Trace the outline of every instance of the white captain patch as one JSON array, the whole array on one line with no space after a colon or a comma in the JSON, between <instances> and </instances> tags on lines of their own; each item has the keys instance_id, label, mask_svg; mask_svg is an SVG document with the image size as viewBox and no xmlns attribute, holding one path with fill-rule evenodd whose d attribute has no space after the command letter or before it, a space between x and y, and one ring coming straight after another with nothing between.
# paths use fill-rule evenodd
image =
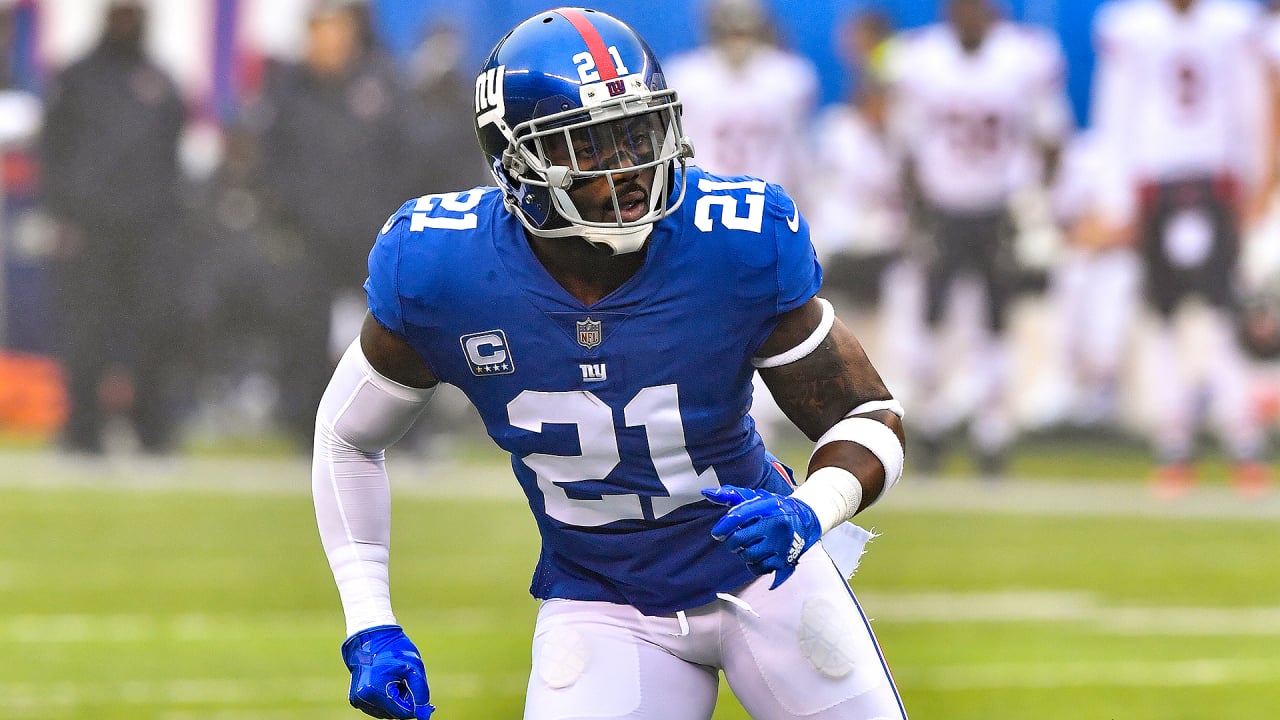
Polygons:
<instances>
[{"instance_id":1,"label":"white captain patch","mask_svg":"<svg viewBox=\"0 0 1280 720\"><path fill-rule=\"evenodd\" d=\"M466 355L472 373L477 376L505 375L515 373L515 366L504 330L496 329L460 336L460 343Z\"/></svg>"}]
</instances>

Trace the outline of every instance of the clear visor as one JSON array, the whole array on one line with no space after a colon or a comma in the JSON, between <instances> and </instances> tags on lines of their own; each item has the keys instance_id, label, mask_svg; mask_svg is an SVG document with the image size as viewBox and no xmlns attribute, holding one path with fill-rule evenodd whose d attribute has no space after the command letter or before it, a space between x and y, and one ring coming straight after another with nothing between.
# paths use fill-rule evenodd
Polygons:
<instances>
[{"instance_id":1,"label":"clear visor","mask_svg":"<svg viewBox=\"0 0 1280 720\"><path fill-rule=\"evenodd\" d=\"M585 178L622 171L632 171L654 165L663 160L660 153L672 129L662 116L662 111L651 111L643 114L558 130L534 140L538 155L548 161L550 165L569 167L576 177Z\"/></svg>"},{"instance_id":2,"label":"clear visor","mask_svg":"<svg viewBox=\"0 0 1280 720\"><path fill-rule=\"evenodd\" d=\"M569 225L564 228L525 225L545 237L577 235L615 245L618 238L645 236L641 230L675 211L683 203L684 187L674 182L674 167L682 167L691 151L682 139L678 99L673 90L642 91L587 107L572 107L562 98L558 99L566 109L521 123L511 130L512 148L505 156L504 168L520 182L545 189L555 212Z\"/></svg>"},{"instance_id":3,"label":"clear visor","mask_svg":"<svg viewBox=\"0 0 1280 720\"><path fill-rule=\"evenodd\" d=\"M552 167L567 167L578 179L657 165L675 159L679 146L679 106L673 91L668 90L641 97L620 98L589 109L576 108L533 119L514 128L513 134L518 144L518 152L532 170L541 175ZM521 178L536 183L536 178Z\"/></svg>"}]
</instances>

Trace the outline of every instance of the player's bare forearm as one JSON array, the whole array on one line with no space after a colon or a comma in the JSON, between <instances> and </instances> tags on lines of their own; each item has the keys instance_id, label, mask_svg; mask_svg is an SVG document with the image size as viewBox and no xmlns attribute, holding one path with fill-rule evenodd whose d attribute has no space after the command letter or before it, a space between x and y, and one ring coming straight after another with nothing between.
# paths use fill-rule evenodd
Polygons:
<instances>
[{"instance_id":1,"label":"player's bare forearm","mask_svg":"<svg viewBox=\"0 0 1280 720\"><path fill-rule=\"evenodd\" d=\"M814 351L795 362L759 371L779 406L791 421L811 439L815 440L857 406L870 401L891 399L891 395L854 334L837 318L826 336ZM814 300L784 315L759 354L768 355L784 351L801 343L819 323L821 308ZM888 424L900 433L900 420L892 413L883 411L868 415Z\"/></svg>"},{"instance_id":2,"label":"player's bare forearm","mask_svg":"<svg viewBox=\"0 0 1280 720\"><path fill-rule=\"evenodd\" d=\"M809 437L817 442L830 429L864 403L891 399L891 395L853 333L839 319L834 319L829 331L813 351L793 362L761 370L761 375L782 410ZM834 467L851 473L862 489L851 495L842 494L844 505L839 517L853 514L875 501L886 487L886 464L872 447L880 446L847 437L821 443L815 450L807 470L811 477L819 468ZM785 315L764 347L766 352L804 341L795 339L807 330L811 335L821 321L821 306L813 313L812 303ZM855 415L882 423L896 436L898 445L906 447L901 418L890 409L875 409ZM900 456L892 480L900 474Z\"/></svg>"}]
</instances>

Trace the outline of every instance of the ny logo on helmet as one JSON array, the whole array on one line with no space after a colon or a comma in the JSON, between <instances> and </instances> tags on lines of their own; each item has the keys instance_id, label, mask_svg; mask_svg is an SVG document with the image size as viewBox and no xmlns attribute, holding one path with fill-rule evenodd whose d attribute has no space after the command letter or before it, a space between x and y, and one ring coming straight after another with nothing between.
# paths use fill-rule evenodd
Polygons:
<instances>
[{"instance_id":1,"label":"ny logo on helmet","mask_svg":"<svg viewBox=\"0 0 1280 720\"><path fill-rule=\"evenodd\" d=\"M504 84L505 65L501 65L482 72L477 78L475 89L475 109L477 126L482 127L495 122L500 123L505 115Z\"/></svg>"}]
</instances>

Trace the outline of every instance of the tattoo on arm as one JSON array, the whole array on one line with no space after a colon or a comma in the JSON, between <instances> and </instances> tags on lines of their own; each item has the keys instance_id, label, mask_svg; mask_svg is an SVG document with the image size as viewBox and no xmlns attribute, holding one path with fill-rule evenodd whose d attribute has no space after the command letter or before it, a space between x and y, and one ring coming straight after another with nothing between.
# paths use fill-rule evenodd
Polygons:
<instances>
[{"instance_id":1,"label":"tattoo on arm","mask_svg":"<svg viewBox=\"0 0 1280 720\"><path fill-rule=\"evenodd\" d=\"M838 318L825 340L808 356L788 365L761 370L761 376L781 409L794 424L814 441L855 407L865 402L891 398L890 393L854 335Z\"/></svg>"}]
</instances>

